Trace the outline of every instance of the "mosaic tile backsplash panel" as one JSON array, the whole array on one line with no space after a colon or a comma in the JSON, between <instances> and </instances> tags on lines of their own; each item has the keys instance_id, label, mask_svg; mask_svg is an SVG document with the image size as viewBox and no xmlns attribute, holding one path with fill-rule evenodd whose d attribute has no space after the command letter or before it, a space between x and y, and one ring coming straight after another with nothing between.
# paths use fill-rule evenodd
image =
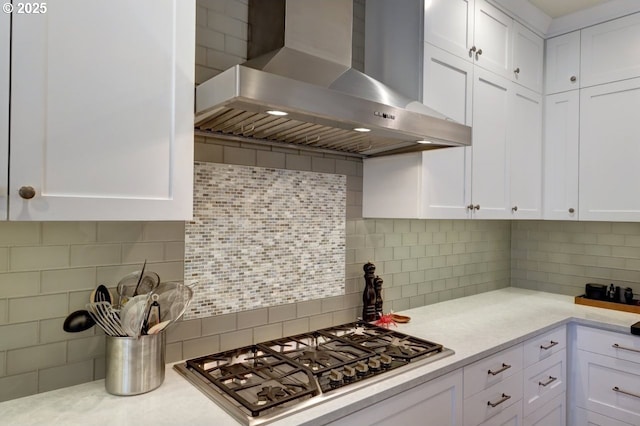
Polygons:
<instances>
[{"instance_id":1,"label":"mosaic tile backsplash panel","mask_svg":"<svg viewBox=\"0 0 640 426\"><path fill-rule=\"evenodd\" d=\"M195 162L194 220L185 225L185 281L199 281L194 299L185 315L186 320L344 294L345 268L346 177L342 175L209 163Z\"/></svg>"}]
</instances>

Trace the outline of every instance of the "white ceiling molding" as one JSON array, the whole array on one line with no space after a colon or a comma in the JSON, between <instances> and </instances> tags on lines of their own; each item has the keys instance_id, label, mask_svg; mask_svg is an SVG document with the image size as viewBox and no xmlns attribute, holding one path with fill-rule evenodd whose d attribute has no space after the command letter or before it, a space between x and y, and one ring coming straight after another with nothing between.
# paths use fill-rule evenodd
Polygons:
<instances>
[{"instance_id":1,"label":"white ceiling molding","mask_svg":"<svg viewBox=\"0 0 640 426\"><path fill-rule=\"evenodd\" d=\"M566 15L553 19L527 0L488 0L546 39L610 20L634 13L640 12L640 0L612 0Z\"/></svg>"}]
</instances>

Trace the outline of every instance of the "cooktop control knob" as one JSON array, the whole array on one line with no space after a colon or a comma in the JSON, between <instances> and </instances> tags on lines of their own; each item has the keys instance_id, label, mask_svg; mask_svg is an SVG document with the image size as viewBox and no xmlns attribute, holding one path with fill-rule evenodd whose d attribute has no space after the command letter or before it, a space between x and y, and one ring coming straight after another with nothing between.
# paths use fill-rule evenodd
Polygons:
<instances>
[{"instance_id":1,"label":"cooktop control knob","mask_svg":"<svg viewBox=\"0 0 640 426\"><path fill-rule=\"evenodd\" d=\"M331 385L337 385L341 383L343 379L344 375L340 372L336 370L331 370L329 376L329 380Z\"/></svg>"},{"instance_id":2,"label":"cooktop control knob","mask_svg":"<svg viewBox=\"0 0 640 426\"><path fill-rule=\"evenodd\" d=\"M368 366L370 370L375 371L379 371L381 368L381 363L380 359L376 357L377 358L371 358L368 363Z\"/></svg>"},{"instance_id":3,"label":"cooktop control knob","mask_svg":"<svg viewBox=\"0 0 640 426\"><path fill-rule=\"evenodd\" d=\"M365 363L362 361L361 361L356 364L355 368L358 375L365 375L369 370L369 366Z\"/></svg>"},{"instance_id":4,"label":"cooktop control knob","mask_svg":"<svg viewBox=\"0 0 640 426\"><path fill-rule=\"evenodd\" d=\"M382 366L382 368L387 368L391 367L392 359L392 357L386 354L381 354L379 359Z\"/></svg>"},{"instance_id":5,"label":"cooktop control knob","mask_svg":"<svg viewBox=\"0 0 640 426\"><path fill-rule=\"evenodd\" d=\"M354 380L356 375L356 369L350 366L345 366L343 370L344 380L346 381L350 381Z\"/></svg>"}]
</instances>

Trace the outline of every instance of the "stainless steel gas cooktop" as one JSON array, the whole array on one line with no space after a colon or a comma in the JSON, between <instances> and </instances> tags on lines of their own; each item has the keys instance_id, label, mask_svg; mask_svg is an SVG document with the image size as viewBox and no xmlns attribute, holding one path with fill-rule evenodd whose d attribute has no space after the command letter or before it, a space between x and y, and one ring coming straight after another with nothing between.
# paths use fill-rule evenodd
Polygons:
<instances>
[{"instance_id":1,"label":"stainless steel gas cooktop","mask_svg":"<svg viewBox=\"0 0 640 426\"><path fill-rule=\"evenodd\" d=\"M363 322L356 322L261 343L237 349L196 358L175 366L176 370L239 421L247 425L258 425L265 424L360 388L404 371L407 365L417 366L451 355L453 351L438 344Z\"/></svg>"}]
</instances>

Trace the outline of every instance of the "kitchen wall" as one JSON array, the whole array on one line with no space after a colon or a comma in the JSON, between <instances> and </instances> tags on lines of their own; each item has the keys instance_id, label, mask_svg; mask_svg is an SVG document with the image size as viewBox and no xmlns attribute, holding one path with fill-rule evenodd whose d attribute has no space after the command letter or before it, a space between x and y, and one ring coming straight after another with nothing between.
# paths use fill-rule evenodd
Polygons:
<instances>
[{"instance_id":1,"label":"kitchen wall","mask_svg":"<svg viewBox=\"0 0 640 426\"><path fill-rule=\"evenodd\" d=\"M585 283L613 284L622 288L631 287L636 295L640 292L640 223L579 222L561 221L516 221L512 223L511 260L511 285L521 287L571 295L584 294Z\"/></svg>"}]
</instances>

